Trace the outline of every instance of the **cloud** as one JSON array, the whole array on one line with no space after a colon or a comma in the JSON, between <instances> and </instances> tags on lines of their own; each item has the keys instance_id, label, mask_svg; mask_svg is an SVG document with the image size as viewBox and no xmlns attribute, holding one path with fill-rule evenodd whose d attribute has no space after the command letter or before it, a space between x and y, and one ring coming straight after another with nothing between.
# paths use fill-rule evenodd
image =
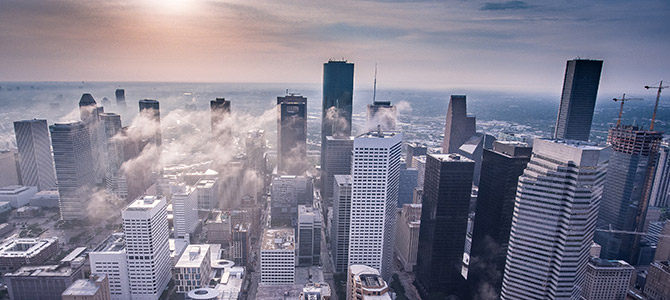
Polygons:
<instances>
[{"instance_id":1,"label":"cloud","mask_svg":"<svg viewBox=\"0 0 670 300\"><path fill-rule=\"evenodd\" d=\"M499 10L520 10L532 8L533 6L523 1L508 1L506 2L502 2L496 3L488 2L483 4L479 9L483 11L492 10L490 11Z\"/></svg>"}]
</instances>

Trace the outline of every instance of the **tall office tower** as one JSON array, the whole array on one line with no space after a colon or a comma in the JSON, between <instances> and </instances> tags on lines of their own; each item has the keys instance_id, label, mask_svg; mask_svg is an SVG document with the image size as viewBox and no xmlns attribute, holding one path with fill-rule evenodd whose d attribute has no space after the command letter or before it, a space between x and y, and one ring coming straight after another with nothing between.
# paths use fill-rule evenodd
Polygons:
<instances>
[{"instance_id":1,"label":"tall office tower","mask_svg":"<svg viewBox=\"0 0 670 300\"><path fill-rule=\"evenodd\" d=\"M415 168L408 168L406 162L401 162L400 167L400 181L398 201L398 208L400 208L405 204L412 204L413 200L414 189L418 187L418 170Z\"/></svg>"},{"instance_id":2,"label":"tall office tower","mask_svg":"<svg viewBox=\"0 0 670 300\"><path fill-rule=\"evenodd\" d=\"M502 285L502 278L514 211L514 206L519 176L522 175L530 159L532 148L525 143L519 142L506 142L496 141L492 150L485 149L483 155L481 176L475 212L468 278L471 294L475 295L482 287L491 288L498 296Z\"/></svg>"},{"instance_id":3,"label":"tall office tower","mask_svg":"<svg viewBox=\"0 0 670 300\"><path fill-rule=\"evenodd\" d=\"M111 300L123 300L130 299L129 281L128 274L128 266L126 258L126 245L123 233L114 233L89 253L89 258L90 268L92 273L105 274L109 281Z\"/></svg>"},{"instance_id":4,"label":"tall office tower","mask_svg":"<svg viewBox=\"0 0 670 300\"><path fill-rule=\"evenodd\" d=\"M95 183L93 159L91 148L90 139L87 127L81 122L58 123L49 126L52 142L56 174L60 199L59 205L62 220L79 220L87 218L87 197L91 194L91 189Z\"/></svg>"},{"instance_id":5,"label":"tall office tower","mask_svg":"<svg viewBox=\"0 0 670 300\"><path fill-rule=\"evenodd\" d=\"M122 211L123 224L125 236L127 260L130 293L132 300L158 300L171 278L170 252L168 244L169 232L167 217L167 205L165 199L154 196L144 196L135 200Z\"/></svg>"},{"instance_id":6,"label":"tall office tower","mask_svg":"<svg viewBox=\"0 0 670 300\"><path fill-rule=\"evenodd\" d=\"M670 299L670 261L666 260L667 261L656 261L651 264L648 273L644 289L644 293L648 298L650 300L661 300Z\"/></svg>"},{"instance_id":7,"label":"tall office tower","mask_svg":"<svg viewBox=\"0 0 670 300\"><path fill-rule=\"evenodd\" d=\"M139 100L139 109L140 115L148 119L152 124L155 128L150 129L151 133L147 141L159 147L162 145L162 141L160 125L160 106L157 100L148 99Z\"/></svg>"},{"instance_id":8,"label":"tall office tower","mask_svg":"<svg viewBox=\"0 0 670 300\"><path fill-rule=\"evenodd\" d=\"M278 229L266 229L261 237L260 262L261 284L276 285L292 285L295 281L295 248L294 230L291 228L280 228Z\"/></svg>"},{"instance_id":9,"label":"tall office tower","mask_svg":"<svg viewBox=\"0 0 670 300\"><path fill-rule=\"evenodd\" d=\"M104 160L98 158L103 157L104 140L102 128L99 115L104 112L104 107L98 107L94 99L91 94L84 93L80 99L79 104L81 122L87 127L87 130L90 137L90 144L92 156L94 157L93 163L96 182L101 182L104 180L105 172Z\"/></svg>"},{"instance_id":10,"label":"tall office tower","mask_svg":"<svg viewBox=\"0 0 670 300\"><path fill-rule=\"evenodd\" d=\"M650 202L650 206L659 207L670 207L670 145L667 143L663 143L660 148L658 162L655 174L651 197Z\"/></svg>"},{"instance_id":11,"label":"tall office tower","mask_svg":"<svg viewBox=\"0 0 670 300\"><path fill-rule=\"evenodd\" d=\"M413 158L413 167L417 169L418 170L418 174L417 185L419 189L423 189L425 181L425 177L426 163L427 156L425 155L421 155Z\"/></svg>"},{"instance_id":12,"label":"tall office tower","mask_svg":"<svg viewBox=\"0 0 670 300\"><path fill-rule=\"evenodd\" d=\"M380 276L380 272L376 269L366 265L355 264L348 267L346 300L390 300L389 290L388 285L384 279Z\"/></svg>"},{"instance_id":13,"label":"tall office tower","mask_svg":"<svg viewBox=\"0 0 670 300\"><path fill-rule=\"evenodd\" d=\"M272 179L271 194L271 223L273 227L278 226L284 226L291 227L296 224L298 216L298 205L303 205L312 206L313 202L313 184L311 178L303 176L293 176L285 175L283 176L277 176Z\"/></svg>"},{"instance_id":14,"label":"tall office tower","mask_svg":"<svg viewBox=\"0 0 670 300\"><path fill-rule=\"evenodd\" d=\"M474 161L475 162L475 166L473 174L473 183L476 187L479 185L483 152L484 149L493 149L493 142L497 139L493 136L488 134L481 133L477 133L472 136L465 142L461 145L456 153L461 155Z\"/></svg>"},{"instance_id":15,"label":"tall office tower","mask_svg":"<svg viewBox=\"0 0 670 300\"><path fill-rule=\"evenodd\" d=\"M241 266L246 266L249 264L250 246L250 223L238 223L233 226L232 231L231 252L231 260L233 260L236 265Z\"/></svg>"},{"instance_id":16,"label":"tall office tower","mask_svg":"<svg viewBox=\"0 0 670 300\"><path fill-rule=\"evenodd\" d=\"M116 89L115 92L116 102L117 106L124 108L125 108L126 104L125 97L125 90L123 89Z\"/></svg>"},{"instance_id":17,"label":"tall office tower","mask_svg":"<svg viewBox=\"0 0 670 300\"><path fill-rule=\"evenodd\" d=\"M443 149L442 153L456 153L461 145L467 141L472 136L476 134L476 118L473 116L468 116L466 106L466 95L451 95L446 117L446 122L442 147Z\"/></svg>"},{"instance_id":18,"label":"tall office tower","mask_svg":"<svg viewBox=\"0 0 670 300\"><path fill-rule=\"evenodd\" d=\"M297 243L297 252L298 266L310 266L320 264L321 242L321 230L322 228L321 215L318 209L309 206L300 205L298 209Z\"/></svg>"},{"instance_id":19,"label":"tall office tower","mask_svg":"<svg viewBox=\"0 0 670 300\"><path fill-rule=\"evenodd\" d=\"M302 175L307 168L306 144L307 128L307 98L293 94L289 94L284 97L277 97L278 114L277 127L277 149L278 161L277 174L286 175Z\"/></svg>"},{"instance_id":20,"label":"tall office tower","mask_svg":"<svg viewBox=\"0 0 670 300\"><path fill-rule=\"evenodd\" d=\"M405 162L407 163L407 167L410 168L415 168L417 167L413 165L413 158L417 156L426 155L427 155L427 146L422 144L414 143L416 142L406 143L406 157Z\"/></svg>"},{"instance_id":21,"label":"tall office tower","mask_svg":"<svg viewBox=\"0 0 670 300\"><path fill-rule=\"evenodd\" d=\"M501 299L577 299L581 294L599 206L602 194L607 162L609 158L609 148L596 147L583 142L535 139L533 145L532 157L519 181L504 272Z\"/></svg>"},{"instance_id":22,"label":"tall office tower","mask_svg":"<svg viewBox=\"0 0 670 300\"><path fill-rule=\"evenodd\" d=\"M341 175L351 174L351 162L354 137L350 136L327 136L325 140L325 144L322 148L322 156L326 159L321 166L322 170L321 183L322 183L321 194L327 206L332 203L334 182L334 176Z\"/></svg>"},{"instance_id":23,"label":"tall office tower","mask_svg":"<svg viewBox=\"0 0 670 300\"><path fill-rule=\"evenodd\" d=\"M604 190L599 212L597 227L605 229L610 227L614 230L618 230L644 232L644 221L649 203L662 132L642 130L632 126L620 126L609 129L608 142L612 148L612 156L608 167ZM637 264L640 235L618 234L598 231L595 235L595 242L602 246L601 258L623 260L633 264Z\"/></svg>"},{"instance_id":24,"label":"tall office tower","mask_svg":"<svg viewBox=\"0 0 670 300\"><path fill-rule=\"evenodd\" d=\"M586 273L581 296L583 300L625 300L635 268L624 261L606 260L594 257L589 260L586 270Z\"/></svg>"},{"instance_id":25,"label":"tall office tower","mask_svg":"<svg viewBox=\"0 0 670 300\"><path fill-rule=\"evenodd\" d=\"M194 187L186 186L180 191L175 192L172 196L171 202L172 201L174 220L174 237L178 239L182 239L186 241L190 241L190 236L195 230L198 225L198 192Z\"/></svg>"},{"instance_id":26,"label":"tall office tower","mask_svg":"<svg viewBox=\"0 0 670 300\"><path fill-rule=\"evenodd\" d=\"M395 247L396 253L405 271L412 272L416 264L418 247L422 204L403 204L401 212L397 224Z\"/></svg>"},{"instance_id":27,"label":"tall office tower","mask_svg":"<svg viewBox=\"0 0 670 300\"><path fill-rule=\"evenodd\" d=\"M121 116L114 113L102 113L99 115L104 135L103 148L105 171L105 182L107 190L122 199L126 199L128 195L128 184L125 175L121 173L121 167L124 161L123 141L115 137L122 132Z\"/></svg>"},{"instance_id":28,"label":"tall office tower","mask_svg":"<svg viewBox=\"0 0 670 300\"><path fill-rule=\"evenodd\" d=\"M366 130L371 131L379 129L386 131L395 130L396 118L397 111L395 106L392 105L390 101L373 101L373 104L367 104L366 125Z\"/></svg>"},{"instance_id":29,"label":"tall office tower","mask_svg":"<svg viewBox=\"0 0 670 300\"><path fill-rule=\"evenodd\" d=\"M352 189L348 264L364 264L377 269L384 278L390 278L392 266L395 235L400 174L399 170L402 138L402 134L397 132L380 132L374 131L355 137L352 161Z\"/></svg>"},{"instance_id":30,"label":"tall office tower","mask_svg":"<svg viewBox=\"0 0 670 300\"><path fill-rule=\"evenodd\" d=\"M351 189L352 181L351 175L334 175L334 187L333 208L331 230L330 238L331 242L331 251L333 259L333 268L336 273L343 273L347 271L348 264L349 240L351 205L351 199L352 193Z\"/></svg>"},{"instance_id":31,"label":"tall office tower","mask_svg":"<svg viewBox=\"0 0 670 300\"><path fill-rule=\"evenodd\" d=\"M465 299L465 280L461 274L461 269L465 247L465 243L472 186L473 161L456 154L429 154L427 158L419 237L416 268L416 280L418 289L423 298L430 300L437 299L436 294L455 295Z\"/></svg>"},{"instance_id":32,"label":"tall office tower","mask_svg":"<svg viewBox=\"0 0 670 300\"><path fill-rule=\"evenodd\" d=\"M210 101L211 115L211 130L215 137L218 137L225 132L229 132L229 130L224 130L224 128L219 128L219 126L224 126L220 124L226 117L226 116L230 114L230 106L231 102L229 100L225 100L225 98L217 98L214 100Z\"/></svg>"},{"instance_id":33,"label":"tall office tower","mask_svg":"<svg viewBox=\"0 0 670 300\"><path fill-rule=\"evenodd\" d=\"M14 122L15 133L19 155L19 161L23 186L36 186L39 191L56 187L56 180L50 144L49 133L46 120L33 119Z\"/></svg>"},{"instance_id":34,"label":"tall office tower","mask_svg":"<svg viewBox=\"0 0 670 300\"><path fill-rule=\"evenodd\" d=\"M349 63L345 60L341 61L331 60L324 64L323 85L322 120L321 141L321 166L324 166L327 161L323 155L327 136L350 136L352 129L353 79L354 81L354 63Z\"/></svg>"},{"instance_id":35,"label":"tall office tower","mask_svg":"<svg viewBox=\"0 0 670 300\"><path fill-rule=\"evenodd\" d=\"M577 59L567 61L564 82L556 125L554 135L554 139L561 139L580 140L587 141L589 138L593 115L598 89L603 62L602 60L596 60Z\"/></svg>"}]
</instances>

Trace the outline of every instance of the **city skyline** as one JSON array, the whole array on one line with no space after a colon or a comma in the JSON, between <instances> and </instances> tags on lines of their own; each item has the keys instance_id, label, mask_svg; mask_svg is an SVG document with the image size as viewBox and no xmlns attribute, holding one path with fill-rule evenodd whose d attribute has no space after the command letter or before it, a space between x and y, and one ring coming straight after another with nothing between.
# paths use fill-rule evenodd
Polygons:
<instances>
[{"instance_id":1,"label":"city skyline","mask_svg":"<svg viewBox=\"0 0 670 300\"><path fill-rule=\"evenodd\" d=\"M558 92L563 71L560 62L577 57L606 60L601 89L605 93L637 87L631 77L639 78L641 82L655 82L670 65L662 59L669 42L663 35L670 6L662 1L635 3L603 1L584 3L568 3L509 1L487 2L382 1L315 3L304 1L274 2L198 1L181 0L166 2L147 0L134 2L6 1L1 4L0 15L3 25L0 34L6 42L0 46L0 61L6 66L0 80L7 81L119 81L258 82L319 82L323 58L346 59L357 64L356 85L372 85L374 63L379 63L379 88L473 88L485 90L513 90ZM290 74L280 71L287 68L294 70Z\"/></svg>"}]
</instances>

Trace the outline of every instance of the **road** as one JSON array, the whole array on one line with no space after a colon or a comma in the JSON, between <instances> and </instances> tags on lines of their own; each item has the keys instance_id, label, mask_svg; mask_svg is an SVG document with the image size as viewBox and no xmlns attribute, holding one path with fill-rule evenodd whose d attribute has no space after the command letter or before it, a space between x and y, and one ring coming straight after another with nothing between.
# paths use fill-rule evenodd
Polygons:
<instances>
[{"instance_id":1,"label":"road","mask_svg":"<svg viewBox=\"0 0 670 300\"><path fill-rule=\"evenodd\" d=\"M414 275L405 271L400 261L396 258L393 260L395 261L394 268L394 272L397 273L402 284L405 289L405 295L410 299L422 300L416 288L413 283L414 281Z\"/></svg>"}]
</instances>

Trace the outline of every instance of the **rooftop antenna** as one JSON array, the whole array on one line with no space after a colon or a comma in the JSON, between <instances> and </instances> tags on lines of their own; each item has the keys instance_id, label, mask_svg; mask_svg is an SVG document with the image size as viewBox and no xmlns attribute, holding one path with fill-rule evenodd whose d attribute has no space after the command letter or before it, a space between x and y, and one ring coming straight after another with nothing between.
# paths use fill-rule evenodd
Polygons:
<instances>
[{"instance_id":1,"label":"rooftop antenna","mask_svg":"<svg viewBox=\"0 0 670 300\"><path fill-rule=\"evenodd\" d=\"M375 73L374 77L373 94L373 105L375 104L376 100L376 94L377 74L377 63L375 63Z\"/></svg>"},{"instance_id":2,"label":"rooftop antenna","mask_svg":"<svg viewBox=\"0 0 670 300\"><path fill-rule=\"evenodd\" d=\"M657 93L655 105L653 113L651 122L650 131L653 131L656 117L658 104L661 96L662 89L668 88L670 86L663 86L663 81L660 81L660 85L656 87L652 86L645 86L645 89L658 88Z\"/></svg>"}]
</instances>

